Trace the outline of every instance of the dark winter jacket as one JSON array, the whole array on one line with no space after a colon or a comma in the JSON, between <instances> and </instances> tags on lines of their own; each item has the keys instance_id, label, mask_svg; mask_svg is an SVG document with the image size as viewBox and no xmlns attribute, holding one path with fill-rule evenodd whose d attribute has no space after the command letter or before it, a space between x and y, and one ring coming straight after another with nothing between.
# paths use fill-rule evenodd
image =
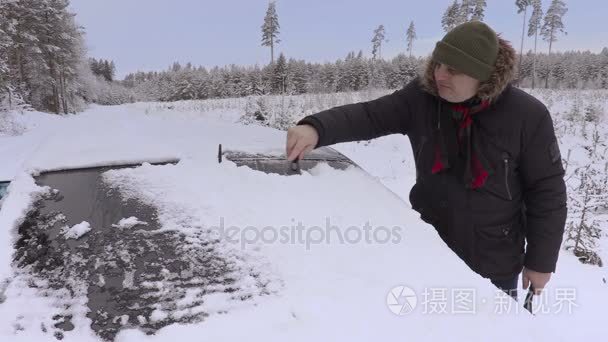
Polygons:
<instances>
[{"instance_id":1,"label":"dark winter jacket","mask_svg":"<svg viewBox=\"0 0 608 342\"><path fill-rule=\"evenodd\" d=\"M567 209L563 167L550 113L542 103L527 93L508 84L514 71L515 53L507 42L499 38L500 46L495 72L491 79L481 84L477 96L482 99L491 101L490 107L472 118L478 149L489 164L489 175L481 188L472 188L466 185L462 176L466 161L459 155L454 124L448 110L450 104L438 97L433 77L434 62L430 61L424 74L396 92L371 101L339 106L304 118L297 124L309 124L317 130L320 138L317 147L350 141L365 140L396 133L406 134L411 143L417 173L416 182L410 192L410 203L424 221L433 225L443 240L470 268L484 277L494 279L511 278L521 272L523 266L539 272L554 272L563 235ZM438 136L445 138L451 169L433 175L431 170L435 157Z\"/></svg>"}]
</instances>

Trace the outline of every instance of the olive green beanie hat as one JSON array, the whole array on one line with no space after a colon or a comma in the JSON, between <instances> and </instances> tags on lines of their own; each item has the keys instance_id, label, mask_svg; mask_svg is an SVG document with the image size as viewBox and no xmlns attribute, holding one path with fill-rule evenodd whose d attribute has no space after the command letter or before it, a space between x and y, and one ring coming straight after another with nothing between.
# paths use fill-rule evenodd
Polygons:
<instances>
[{"instance_id":1,"label":"olive green beanie hat","mask_svg":"<svg viewBox=\"0 0 608 342\"><path fill-rule=\"evenodd\" d=\"M494 70L499 48L498 38L496 33L487 25L479 21L472 21L457 26L445 35L443 39L437 43L432 55L433 60L439 63L445 64L463 73L481 81L485 81L490 78Z\"/></svg>"}]
</instances>

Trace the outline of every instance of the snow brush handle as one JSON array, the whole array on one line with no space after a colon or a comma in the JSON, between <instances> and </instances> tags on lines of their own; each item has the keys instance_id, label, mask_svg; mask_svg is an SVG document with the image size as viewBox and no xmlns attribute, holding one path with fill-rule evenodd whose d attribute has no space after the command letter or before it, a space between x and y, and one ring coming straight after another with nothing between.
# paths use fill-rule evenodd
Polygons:
<instances>
[{"instance_id":1,"label":"snow brush handle","mask_svg":"<svg viewBox=\"0 0 608 342\"><path fill-rule=\"evenodd\" d=\"M532 302L534 294L534 287L531 285L530 284L529 290L526 296L524 303L524 308L529 311L533 316L534 314L532 308Z\"/></svg>"},{"instance_id":2,"label":"snow brush handle","mask_svg":"<svg viewBox=\"0 0 608 342\"><path fill-rule=\"evenodd\" d=\"M297 158L290 162L290 167L291 171L298 171L300 170L299 159Z\"/></svg>"}]
</instances>

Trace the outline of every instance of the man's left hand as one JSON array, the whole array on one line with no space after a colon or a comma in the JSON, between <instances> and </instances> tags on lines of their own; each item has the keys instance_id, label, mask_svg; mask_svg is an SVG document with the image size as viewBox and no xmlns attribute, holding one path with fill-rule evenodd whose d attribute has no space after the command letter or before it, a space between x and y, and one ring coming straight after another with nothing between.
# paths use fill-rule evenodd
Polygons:
<instances>
[{"instance_id":1,"label":"man's left hand","mask_svg":"<svg viewBox=\"0 0 608 342\"><path fill-rule=\"evenodd\" d=\"M539 295L549 281L551 277L551 273L543 273L532 270L528 268L524 267L522 274L522 288L527 289L531 284L534 289L535 295Z\"/></svg>"}]
</instances>

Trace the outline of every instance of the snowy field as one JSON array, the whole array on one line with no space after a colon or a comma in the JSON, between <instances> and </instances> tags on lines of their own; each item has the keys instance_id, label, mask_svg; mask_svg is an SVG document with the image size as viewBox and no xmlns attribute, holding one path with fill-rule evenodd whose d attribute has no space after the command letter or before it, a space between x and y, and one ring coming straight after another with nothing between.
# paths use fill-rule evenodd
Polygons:
<instances>
[{"instance_id":1,"label":"snowy field","mask_svg":"<svg viewBox=\"0 0 608 342\"><path fill-rule=\"evenodd\" d=\"M166 270L165 280L149 285L124 271L130 287L151 286L165 297L147 316L107 318L124 324L115 341L236 340L284 341L339 340L364 341L383 339L481 341L570 341L575 340L604 341L608 336L603 313L608 305L608 273L605 268L582 263L564 247L548 288L533 305L539 310L534 317L471 271L446 247L433 230L410 209L407 197L415 176L408 138L394 135L367 142L341 144L335 147L364 169L351 168L341 172L323 164L296 177L267 174L228 162L217 163L217 144L233 150L283 155L286 132L274 128L242 124L242 115L261 105L269 114L269 127L285 125L276 113L287 113L290 120L335 105L374 98L378 92L321 96L277 97L167 103L141 103L111 107L93 106L80 115L62 117L34 112L0 114L0 181L12 181L0 212L0 334L2 341L54 341L60 336L65 341L99 341L89 319L85 278L102 275L91 269L65 280L66 288L56 288L29 267L18 267L13 260L19 226L35 201L53 191L36 185L34 177L44 171L145 162L141 167L104 172L104 182L126 200L135 199L156 208L162 228L157 234L177 234L194 251L212 243L217 254L229 265L231 288L178 287L173 280L177 276ZM552 112L565 164L571 200L569 222L580 224L581 216L575 207L588 192L584 184L606 182L608 157L608 91L534 91ZM244 232L246 227L286 227L301 223L308 235L303 241L254 238L244 234L238 243L217 239L215 227L223 222ZM603 261L608 261L607 210L601 191L593 191L594 206L582 220L603 230L592 248ZM342 235L351 227L370 225L373 239L339 242L337 238L328 243L314 227L326 227L328 219ZM100 229L82 221L66 223L64 241L86 239ZM120 235L147 224L136 217L126 217L112 225ZM415 292L417 301L411 312L404 312L404 301L399 286L407 286ZM59 330L56 316L70 317L72 328ZM178 164L158 165L147 164L179 159ZM77 264L83 260L69 260L68 264ZM520 304L526 293L520 289Z\"/></svg>"}]
</instances>

